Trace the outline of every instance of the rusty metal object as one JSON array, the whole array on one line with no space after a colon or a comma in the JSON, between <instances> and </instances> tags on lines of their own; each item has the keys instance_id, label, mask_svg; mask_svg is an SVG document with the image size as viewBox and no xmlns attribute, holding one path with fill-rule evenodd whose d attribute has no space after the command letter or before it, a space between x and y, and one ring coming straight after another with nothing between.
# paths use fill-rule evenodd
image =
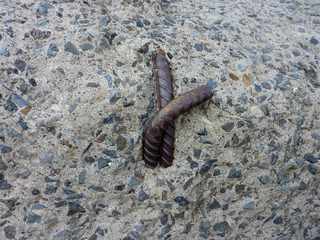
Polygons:
<instances>
[{"instance_id":1,"label":"rusty metal object","mask_svg":"<svg viewBox=\"0 0 320 240\"><path fill-rule=\"evenodd\" d=\"M171 71L169 62L164 51L160 48L158 48L153 56L153 75L155 82L155 89L156 97L157 111L159 111L163 108L172 100L174 96L173 91L173 83ZM159 164L164 167L168 167L172 165L174 153L175 131L175 122L171 121L168 126L164 131L161 143L160 155Z\"/></svg>"},{"instance_id":2,"label":"rusty metal object","mask_svg":"<svg viewBox=\"0 0 320 240\"><path fill-rule=\"evenodd\" d=\"M160 162L163 137L165 131L176 118L180 115L188 111L193 107L198 105L210 99L213 95L213 82L209 81L206 85L203 85L197 88L185 93L171 101L163 108L156 114L154 118L150 120L144 129L143 134L143 157L145 162L147 166L152 167L156 167L158 161Z\"/></svg>"}]
</instances>

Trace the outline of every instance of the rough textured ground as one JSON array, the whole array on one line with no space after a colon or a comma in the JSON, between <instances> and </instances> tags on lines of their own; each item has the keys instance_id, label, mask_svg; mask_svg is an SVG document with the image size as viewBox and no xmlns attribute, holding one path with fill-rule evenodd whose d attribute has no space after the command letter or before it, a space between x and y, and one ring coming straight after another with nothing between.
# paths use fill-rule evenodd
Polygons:
<instances>
[{"instance_id":1,"label":"rough textured ground","mask_svg":"<svg viewBox=\"0 0 320 240\"><path fill-rule=\"evenodd\" d=\"M0 239L38 240L165 239L297 239L320 240L320 116L319 98L320 88L320 4L318 0L271 0L265 1L235 0L118 0L42 0L0 0ZM157 45L163 47L171 57L176 95L213 79L216 84L216 94L212 101L197 108L177 120L175 163L173 167L153 170L145 168L140 156L142 124L153 112L153 86L151 75L150 55Z\"/></svg>"}]
</instances>

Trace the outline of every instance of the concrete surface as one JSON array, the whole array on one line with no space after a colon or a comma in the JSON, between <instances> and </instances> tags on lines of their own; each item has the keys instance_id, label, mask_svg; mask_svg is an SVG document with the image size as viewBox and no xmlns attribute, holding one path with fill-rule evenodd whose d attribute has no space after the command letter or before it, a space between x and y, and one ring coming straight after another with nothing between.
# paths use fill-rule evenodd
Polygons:
<instances>
[{"instance_id":1,"label":"concrete surface","mask_svg":"<svg viewBox=\"0 0 320 240\"><path fill-rule=\"evenodd\" d=\"M165 239L289 239L320 240L320 160L320 121L319 117L320 69L320 4L318 0L219 1L215 0L121 0L117 1L63 0L34 1L28 0L0 0L0 239L38 240ZM153 114L153 85L151 75L150 55L156 46L160 46L170 54L177 95L212 79L216 85L216 94L212 101L177 119L175 165L167 169L146 169L141 158L141 134L144 121Z\"/></svg>"}]
</instances>

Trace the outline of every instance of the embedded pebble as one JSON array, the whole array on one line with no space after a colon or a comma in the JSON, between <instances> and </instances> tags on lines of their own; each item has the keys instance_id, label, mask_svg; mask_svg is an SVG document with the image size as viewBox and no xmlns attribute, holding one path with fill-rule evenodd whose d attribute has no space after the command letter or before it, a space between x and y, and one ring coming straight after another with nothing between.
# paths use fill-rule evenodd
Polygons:
<instances>
[{"instance_id":1,"label":"embedded pebble","mask_svg":"<svg viewBox=\"0 0 320 240\"><path fill-rule=\"evenodd\" d=\"M14 63L15 67L20 71L23 72L25 70L26 66L26 62L20 59L16 59Z\"/></svg>"},{"instance_id":2,"label":"embedded pebble","mask_svg":"<svg viewBox=\"0 0 320 240\"><path fill-rule=\"evenodd\" d=\"M42 218L41 216L32 212L30 212L26 215L25 220L25 222L28 224L37 224L41 222Z\"/></svg>"},{"instance_id":3,"label":"embedded pebble","mask_svg":"<svg viewBox=\"0 0 320 240\"><path fill-rule=\"evenodd\" d=\"M8 49L6 48L0 47L0 56L9 57L10 55L10 53Z\"/></svg>"},{"instance_id":4,"label":"embedded pebble","mask_svg":"<svg viewBox=\"0 0 320 240\"><path fill-rule=\"evenodd\" d=\"M110 158L106 157L100 157L99 159L98 157L97 163L98 169L102 169L108 166L109 166L109 165L112 161Z\"/></svg>"},{"instance_id":5,"label":"embedded pebble","mask_svg":"<svg viewBox=\"0 0 320 240\"><path fill-rule=\"evenodd\" d=\"M69 41L70 42L66 42L64 46L64 51L67 52L72 53L74 55L79 55L79 53L80 53L78 49L73 43Z\"/></svg>"},{"instance_id":6,"label":"embedded pebble","mask_svg":"<svg viewBox=\"0 0 320 240\"><path fill-rule=\"evenodd\" d=\"M4 179L4 175L3 177L1 173L0 178L0 190L8 190L13 187L12 186L12 185L8 183L8 181Z\"/></svg>"},{"instance_id":7,"label":"embedded pebble","mask_svg":"<svg viewBox=\"0 0 320 240\"><path fill-rule=\"evenodd\" d=\"M234 122L229 122L225 123L223 126L222 124L222 129L227 132L230 132L234 127Z\"/></svg>"},{"instance_id":8,"label":"embedded pebble","mask_svg":"<svg viewBox=\"0 0 320 240\"><path fill-rule=\"evenodd\" d=\"M31 30L30 34L33 38L35 40L42 40L47 39L51 36L51 32L50 31L37 29L36 30L35 28Z\"/></svg>"},{"instance_id":9,"label":"embedded pebble","mask_svg":"<svg viewBox=\"0 0 320 240\"><path fill-rule=\"evenodd\" d=\"M243 205L243 209L250 210L254 209L255 207L255 201L253 199L247 198L246 200L245 198L245 202L244 200L242 207Z\"/></svg>"},{"instance_id":10,"label":"embedded pebble","mask_svg":"<svg viewBox=\"0 0 320 240\"><path fill-rule=\"evenodd\" d=\"M141 188L138 193L137 195L137 199L140 201L144 201L148 199L149 197L149 195Z\"/></svg>"},{"instance_id":11,"label":"embedded pebble","mask_svg":"<svg viewBox=\"0 0 320 240\"><path fill-rule=\"evenodd\" d=\"M69 202L68 205L68 209L67 216L71 216L78 213L82 213L86 212L84 208L79 204L81 203L75 202Z\"/></svg>"},{"instance_id":12,"label":"embedded pebble","mask_svg":"<svg viewBox=\"0 0 320 240\"><path fill-rule=\"evenodd\" d=\"M0 158L0 171L5 171L9 168L8 167L4 161ZM1 144L0 147L1 149Z\"/></svg>"},{"instance_id":13,"label":"embedded pebble","mask_svg":"<svg viewBox=\"0 0 320 240\"><path fill-rule=\"evenodd\" d=\"M4 230L5 236L8 239L15 239L16 233L16 227L12 225L7 225L9 226L5 226L3 230Z\"/></svg>"},{"instance_id":14,"label":"embedded pebble","mask_svg":"<svg viewBox=\"0 0 320 240\"><path fill-rule=\"evenodd\" d=\"M311 163L317 163L319 161L320 157L320 154L317 158L314 154L308 153L304 155L304 160L305 160Z\"/></svg>"},{"instance_id":15,"label":"embedded pebble","mask_svg":"<svg viewBox=\"0 0 320 240\"><path fill-rule=\"evenodd\" d=\"M316 175L319 171L319 167L314 164L309 164L308 166L308 170L312 175Z\"/></svg>"},{"instance_id":16,"label":"embedded pebble","mask_svg":"<svg viewBox=\"0 0 320 240\"><path fill-rule=\"evenodd\" d=\"M237 178L241 178L242 176L241 169L237 168L233 167L235 168L231 168L228 175L228 178L233 178L231 179Z\"/></svg>"},{"instance_id":17,"label":"embedded pebble","mask_svg":"<svg viewBox=\"0 0 320 240\"><path fill-rule=\"evenodd\" d=\"M54 43L50 43L50 44L47 51L47 55L49 58L53 58L54 57L58 54L59 50L58 46L56 46L58 45Z\"/></svg>"},{"instance_id":18,"label":"embedded pebble","mask_svg":"<svg viewBox=\"0 0 320 240\"><path fill-rule=\"evenodd\" d=\"M280 216L278 216L273 219L273 223L278 225L283 223L283 218Z\"/></svg>"},{"instance_id":19,"label":"embedded pebble","mask_svg":"<svg viewBox=\"0 0 320 240\"><path fill-rule=\"evenodd\" d=\"M319 40L314 36L312 36L310 40L310 43L314 45L318 45L319 44Z\"/></svg>"},{"instance_id":20,"label":"embedded pebble","mask_svg":"<svg viewBox=\"0 0 320 240\"><path fill-rule=\"evenodd\" d=\"M212 160L208 160L202 165L201 166L199 172L202 175L206 173L214 167L214 163L218 160L216 159L210 159Z\"/></svg>"},{"instance_id":21,"label":"embedded pebble","mask_svg":"<svg viewBox=\"0 0 320 240\"><path fill-rule=\"evenodd\" d=\"M92 44L88 43L84 43L79 46L82 51L88 51L94 49L94 46Z\"/></svg>"},{"instance_id":22,"label":"embedded pebble","mask_svg":"<svg viewBox=\"0 0 320 240\"><path fill-rule=\"evenodd\" d=\"M209 237L209 232L211 225L210 227L210 222L208 221L201 221L199 225L199 229L200 237L206 239Z\"/></svg>"},{"instance_id":23,"label":"embedded pebble","mask_svg":"<svg viewBox=\"0 0 320 240\"><path fill-rule=\"evenodd\" d=\"M0 144L0 153L3 154L9 153L12 152L12 148L9 146L4 144Z\"/></svg>"},{"instance_id":24,"label":"embedded pebble","mask_svg":"<svg viewBox=\"0 0 320 240\"><path fill-rule=\"evenodd\" d=\"M264 185L272 182L272 180L270 176L266 175L261 175L263 176L259 176L258 179L260 182L260 183Z\"/></svg>"},{"instance_id":25,"label":"embedded pebble","mask_svg":"<svg viewBox=\"0 0 320 240\"><path fill-rule=\"evenodd\" d=\"M189 202L185 197L181 196L177 196L174 200L178 205L184 207L182 206L186 206L190 203Z\"/></svg>"},{"instance_id":26,"label":"embedded pebble","mask_svg":"<svg viewBox=\"0 0 320 240\"><path fill-rule=\"evenodd\" d=\"M195 49L200 52L204 50L204 48L203 43L196 43L194 46Z\"/></svg>"},{"instance_id":27,"label":"embedded pebble","mask_svg":"<svg viewBox=\"0 0 320 240\"><path fill-rule=\"evenodd\" d=\"M224 221L223 222L219 222L214 224L213 226L213 230L220 233L222 237L223 236L224 236L226 232L231 230L231 228L228 222Z\"/></svg>"},{"instance_id":28,"label":"embedded pebble","mask_svg":"<svg viewBox=\"0 0 320 240\"><path fill-rule=\"evenodd\" d=\"M37 14L45 16L48 14L49 4L46 2L40 2L38 5L36 10Z\"/></svg>"},{"instance_id":29,"label":"embedded pebble","mask_svg":"<svg viewBox=\"0 0 320 240\"><path fill-rule=\"evenodd\" d=\"M208 205L208 207L207 205L208 210L218 209L221 208L221 204L215 199L213 199Z\"/></svg>"}]
</instances>

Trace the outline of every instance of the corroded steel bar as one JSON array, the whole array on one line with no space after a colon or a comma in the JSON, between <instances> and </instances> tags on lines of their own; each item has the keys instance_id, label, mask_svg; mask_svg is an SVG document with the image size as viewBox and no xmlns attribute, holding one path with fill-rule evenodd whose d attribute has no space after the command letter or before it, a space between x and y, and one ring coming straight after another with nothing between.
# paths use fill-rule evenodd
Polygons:
<instances>
[{"instance_id":1,"label":"corroded steel bar","mask_svg":"<svg viewBox=\"0 0 320 240\"><path fill-rule=\"evenodd\" d=\"M169 62L166 57L166 53L160 48L158 48L153 56L153 74L155 82L155 90L156 96L157 110L159 111L167 105L174 97L173 92L173 83L171 71ZM161 143L161 148L159 152L160 156L158 161L162 167L168 167L172 165L174 154L175 130L175 122L171 121L166 129L164 130Z\"/></svg>"},{"instance_id":2,"label":"corroded steel bar","mask_svg":"<svg viewBox=\"0 0 320 240\"><path fill-rule=\"evenodd\" d=\"M178 97L173 100L158 112L152 120L150 120L144 129L143 134L143 155L146 165L151 167L155 167L161 156L160 154L161 152L164 132L177 117L181 114L185 113L193 107L198 105L209 99L213 96L213 82L208 80L208 83L190 91L185 93Z\"/></svg>"}]
</instances>

